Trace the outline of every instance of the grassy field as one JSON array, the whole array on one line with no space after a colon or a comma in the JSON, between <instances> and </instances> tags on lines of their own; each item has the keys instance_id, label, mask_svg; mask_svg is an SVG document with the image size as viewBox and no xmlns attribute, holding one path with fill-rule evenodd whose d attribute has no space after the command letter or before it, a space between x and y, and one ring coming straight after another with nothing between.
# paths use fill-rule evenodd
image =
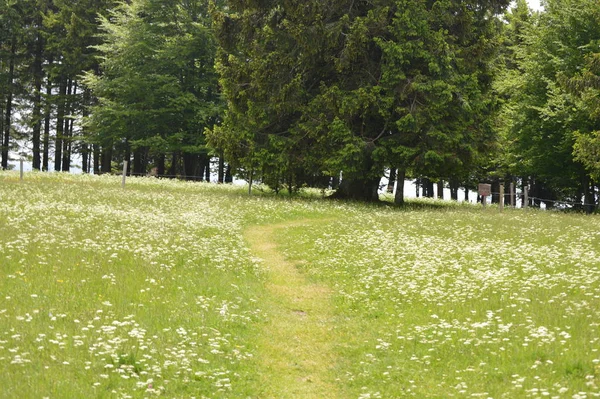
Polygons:
<instances>
[{"instance_id":1,"label":"grassy field","mask_svg":"<svg viewBox=\"0 0 600 399\"><path fill-rule=\"evenodd\" d=\"M61 174L28 174L22 183L14 173L0 172L0 356L1 398L250 398L277 397L265 385L278 386L289 369L265 369L265 334L276 341L277 291L269 288L274 273L244 237L253 225L278 225L272 236L278 250L308 283L323 287L320 308L327 309L325 327L329 362L322 377L336 387L320 397L362 398L546 398L600 398L600 217L507 209L501 215L496 209L422 202L402 209L325 201L315 198L277 198L264 194L248 197L243 188L151 179L130 179L124 191L117 177L72 176ZM296 333L307 337L318 333L312 327ZM305 310L289 309L303 318Z\"/></svg>"}]
</instances>

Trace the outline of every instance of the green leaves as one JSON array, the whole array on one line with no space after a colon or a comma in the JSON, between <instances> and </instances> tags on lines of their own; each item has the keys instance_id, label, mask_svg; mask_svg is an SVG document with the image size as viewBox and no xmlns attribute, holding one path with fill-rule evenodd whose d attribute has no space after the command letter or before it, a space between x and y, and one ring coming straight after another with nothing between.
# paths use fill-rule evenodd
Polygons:
<instances>
[{"instance_id":1,"label":"green leaves","mask_svg":"<svg viewBox=\"0 0 600 399\"><path fill-rule=\"evenodd\" d=\"M596 181L600 181L600 131L587 133L575 132L575 143L573 147L573 152L575 159L585 165L591 177Z\"/></svg>"},{"instance_id":2,"label":"green leaves","mask_svg":"<svg viewBox=\"0 0 600 399\"><path fill-rule=\"evenodd\" d=\"M600 38L600 17L596 1L552 0L547 2L546 11L538 15L526 14L523 2L519 3L510 15L507 35L512 57L507 66L503 83L497 87L507 99L503 109L503 119L513 173L523 176L531 176L544 184L558 196L568 199L581 200L580 193L588 190L584 166L593 174L594 168L593 151L587 153L583 148L593 148L594 132L600 128L598 119L594 117L594 79L592 68L593 53Z\"/></svg>"},{"instance_id":3,"label":"green leaves","mask_svg":"<svg viewBox=\"0 0 600 399\"><path fill-rule=\"evenodd\" d=\"M230 107L224 129L232 129L231 136L236 137L236 131L268 153L285 151L286 157L300 162L294 165L312 173L316 170L335 177L343 170L345 179L377 179L388 165L403 165L421 173L437 175L448 173L449 165L470 165L482 143L494 138L481 128L491 113L490 72L487 66L493 54L494 22L491 13L506 2L477 2L478 13L458 1L417 2L405 0L369 2L305 2L301 5L261 3L230 2L233 13L216 13L215 24L220 46L218 68ZM286 138L287 146L271 146L270 136ZM459 156L460 162L445 162Z\"/></svg>"},{"instance_id":4,"label":"green leaves","mask_svg":"<svg viewBox=\"0 0 600 399\"><path fill-rule=\"evenodd\" d=\"M102 75L86 74L86 83L99 99L99 104L92 110L91 125L100 137L110 137L115 140L126 140L139 146L143 145L160 154L179 151L190 153L206 153L203 131L215 122L220 111L216 74L214 70L214 40L208 26L206 1L181 2L136 0L129 3L123 3L111 12L111 17L101 19L104 43L97 48L103 53ZM104 124L111 116L121 121L118 126Z\"/></svg>"}]
</instances>

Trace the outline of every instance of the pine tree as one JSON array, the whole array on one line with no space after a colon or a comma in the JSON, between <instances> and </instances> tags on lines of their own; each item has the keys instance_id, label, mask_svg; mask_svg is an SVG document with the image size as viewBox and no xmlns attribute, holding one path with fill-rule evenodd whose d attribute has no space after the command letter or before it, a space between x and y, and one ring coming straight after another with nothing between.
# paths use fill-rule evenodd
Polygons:
<instances>
[{"instance_id":1,"label":"pine tree","mask_svg":"<svg viewBox=\"0 0 600 399\"><path fill-rule=\"evenodd\" d=\"M99 101L91 110L90 127L93 133L92 141L109 151L113 150L127 160L133 152L133 174L145 174L148 161L153 160L161 175L165 173L167 154L171 159L171 174L181 173L187 176L200 176L208 155L203 133L205 128L212 125L218 116L220 103L214 66L215 43L208 26L207 4L203 1L157 1L135 0L129 4L123 3L112 12L111 17L102 19L104 44L97 47L103 54L100 74L87 73L85 82Z\"/></svg>"},{"instance_id":2,"label":"pine tree","mask_svg":"<svg viewBox=\"0 0 600 399\"><path fill-rule=\"evenodd\" d=\"M507 1L444 1L416 2L407 0L362 2L348 1L312 1L297 3L266 1L257 2L231 1L228 12L215 13L215 25L220 46L217 64L229 106L224 124L212 132L211 141L223 146L238 168L259 174L272 186L288 181L299 186L306 181L344 174L337 196L368 200L376 200L378 184L385 168L391 165L436 177L449 170L468 167L493 136L488 120L492 107L490 61L494 54L495 23L494 15L507 5Z\"/></svg>"},{"instance_id":3,"label":"pine tree","mask_svg":"<svg viewBox=\"0 0 600 399\"><path fill-rule=\"evenodd\" d=\"M118 2L114 0L80 0L74 1L54 0L47 7L44 16L45 42L45 56L48 61L45 68L49 77L49 81L51 98L47 98L56 109L56 115L54 143L54 171L68 171L71 165L72 151L81 150L84 133L80 124L76 124L82 117L84 108L89 105L82 101L86 100L91 101L91 97L81 89L80 77L85 70L98 70L98 51L94 48L101 43L98 37L99 28L98 17L105 14Z\"/></svg>"},{"instance_id":4,"label":"pine tree","mask_svg":"<svg viewBox=\"0 0 600 399\"><path fill-rule=\"evenodd\" d=\"M0 3L0 117L0 139L1 157L0 166L3 170L8 168L9 154L11 143L11 135L13 127L13 115L15 103L15 98L18 93L17 83L18 53L20 49L20 35L22 27L22 11L18 2L10 0L2 0Z\"/></svg>"}]
</instances>

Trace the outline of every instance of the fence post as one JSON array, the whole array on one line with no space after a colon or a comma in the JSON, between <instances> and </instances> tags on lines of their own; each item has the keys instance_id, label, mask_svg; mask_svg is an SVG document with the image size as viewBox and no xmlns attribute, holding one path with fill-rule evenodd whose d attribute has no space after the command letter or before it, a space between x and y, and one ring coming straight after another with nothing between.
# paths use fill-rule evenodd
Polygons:
<instances>
[{"instance_id":1,"label":"fence post","mask_svg":"<svg viewBox=\"0 0 600 399\"><path fill-rule=\"evenodd\" d=\"M499 208L500 212L502 212L504 208L504 184L500 184L500 191L499 204Z\"/></svg>"},{"instance_id":2,"label":"fence post","mask_svg":"<svg viewBox=\"0 0 600 399\"><path fill-rule=\"evenodd\" d=\"M528 192L528 186L525 186L524 189L524 196L523 207L525 210L528 206L529 199Z\"/></svg>"},{"instance_id":3,"label":"fence post","mask_svg":"<svg viewBox=\"0 0 600 399\"><path fill-rule=\"evenodd\" d=\"M128 163L127 161L124 161L123 167L122 184L122 188L125 188L126 182L126 177L127 173Z\"/></svg>"},{"instance_id":4,"label":"fence post","mask_svg":"<svg viewBox=\"0 0 600 399\"><path fill-rule=\"evenodd\" d=\"M20 159L20 181L23 181L24 179L24 163L23 159Z\"/></svg>"}]
</instances>

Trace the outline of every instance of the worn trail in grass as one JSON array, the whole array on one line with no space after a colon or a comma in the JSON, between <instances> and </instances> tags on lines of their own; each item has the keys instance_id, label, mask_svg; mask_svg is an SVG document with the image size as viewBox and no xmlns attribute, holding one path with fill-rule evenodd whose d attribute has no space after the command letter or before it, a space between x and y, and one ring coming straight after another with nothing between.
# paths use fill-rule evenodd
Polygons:
<instances>
[{"instance_id":1,"label":"worn trail in grass","mask_svg":"<svg viewBox=\"0 0 600 399\"><path fill-rule=\"evenodd\" d=\"M266 310L269 318L258 345L257 351L261 389L260 398L333 398L340 397L333 375L332 368L335 363L334 345L338 341L334 326L330 291L328 287L310 282L297 268L295 264L287 261L277 249L275 238L278 230L309 225L310 221L296 222L264 226L255 226L246 230L245 236L254 255L262 259L268 274L267 289L269 296Z\"/></svg>"}]
</instances>

